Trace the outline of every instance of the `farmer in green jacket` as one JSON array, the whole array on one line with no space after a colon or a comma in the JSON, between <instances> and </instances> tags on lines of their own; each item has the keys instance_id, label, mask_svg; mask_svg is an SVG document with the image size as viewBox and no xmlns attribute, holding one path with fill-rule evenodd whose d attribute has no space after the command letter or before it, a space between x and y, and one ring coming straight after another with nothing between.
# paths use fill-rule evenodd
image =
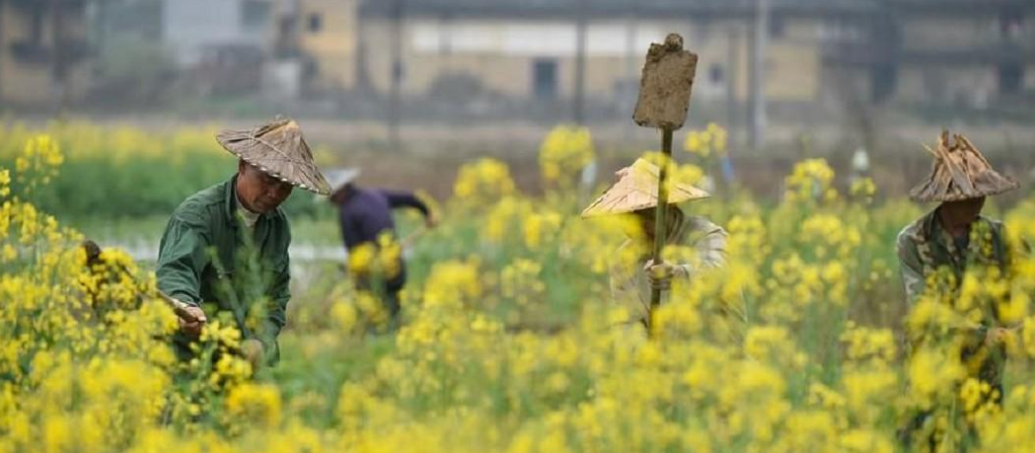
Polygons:
<instances>
[{"instance_id":1,"label":"farmer in green jacket","mask_svg":"<svg viewBox=\"0 0 1035 453\"><path fill-rule=\"evenodd\" d=\"M285 309L290 298L288 249L291 238L288 221L279 206L291 195L293 185L325 196L329 191L328 184L315 165L310 151L297 124L290 120L280 120L249 131L224 131L217 136L218 143L239 158L236 174L226 181L187 198L174 212L162 237L157 266L157 284L160 291L188 305L197 322L180 322L180 329L173 339L180 357L191 357L190 343L196 340L207 320L223 312L244 333L240 353L254 365L275 363L279 358L279 349L276 339L285 322Z\"/></svg>"},{"instance_id":2,"label":"farmer in green jacket","mask_svg":"<svg viewBox=\"0 0 1035 453\"><path fill-rule=\"evenodd\" d=\"M902 230L897 239L897 252L909 309L924 301L955 304L967 271L990 271L1002 278L1009 278L1011 258L1002 223L980 215L987 196L999 194L1017 188L1016 182L997 173L974 145L962 135L949 136L948 132L943 132L937 149L932 151L936 159L931 173L926 180L910 192L911 199L921 203L938 202L939 206ZM961 340L960 360L966 365L970 376L989 386L988 400L996 404L1002 399L1002 377L1005 364L1005 348L1002 340L1014 326L1005 326L999 317L997 301L978 300L981 319L976 321L960 313L959 323L950 330L955 339ZM916 348L931 340L930 335L941 335L945 328L936 326L932 331L907 332L910 341L907 347ZM901 435L907 435L926 423L929 412L924 412Z\"/></svg>"}]
</instances>

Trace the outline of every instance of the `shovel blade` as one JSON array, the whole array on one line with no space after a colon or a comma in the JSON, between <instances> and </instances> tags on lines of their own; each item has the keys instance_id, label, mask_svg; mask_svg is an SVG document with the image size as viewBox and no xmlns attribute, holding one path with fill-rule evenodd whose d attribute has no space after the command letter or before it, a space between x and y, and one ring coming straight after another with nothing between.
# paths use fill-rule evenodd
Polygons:
<instances>
[{"instance_id":1,"label":"shovel blade","mask_svg":"<svg viewBox=\"0 0 1035 453\"><path fill-rule=\"evenodd\" d=\"M683 39L677 34L669 34L664 43L652 43L648 52L642 73L640 90L633 117L637 125L665 130L676 130L681 128L686 120L698 58L696 54L683 50Z\"/></svg>"}]
</instances>

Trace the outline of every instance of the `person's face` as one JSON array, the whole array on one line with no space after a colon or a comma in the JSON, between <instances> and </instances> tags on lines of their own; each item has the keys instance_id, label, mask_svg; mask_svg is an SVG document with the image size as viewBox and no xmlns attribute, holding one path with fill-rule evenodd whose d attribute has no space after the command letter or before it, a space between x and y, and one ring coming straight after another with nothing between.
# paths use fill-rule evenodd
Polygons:
<instances>
[{"instance_id":1,"label":"person's face","mask_svg":"<svg viewBox=\"0 0 1035 453\"><path fill-rule=\"evenodd\" d=\"M293 186L261 171L257 168L241 160L239 163L237 183L237 196L243 207L252 212L262 214L275 210L288 198L292 191Z\"/></svg>"},{"instance_id":2,"label":"person's face","mask_svg":"<svg viewBox=\"0 0 1035 453\"><path fill-rule=\"evenodd\" d=\"M656 214L654 208L648 208L636 212L640 224L642 237L644 237L652 242L655 234L655 224L656 226L655 218Z\"/></svg>"},{"instance_id":3,"label":"person's face","mask_svg":"<svg viewBox=\"0 0 1035 453\"><path fill-rule=\"evenodd\" d=\"M332 204L339 205L343 203L345 199L349 192L350 186L346 185L333 193L329 198Z\"/></svg>"},{"instance_id":4,"label":"person's face","mask_svg":"<svg viewBox=\"0 0 1035 453\"><path fill-rule=\"evenodd\" d=\"M945 202L942 206L942 212L945 219L955 226L964 226L969 225L978 220L985 202L985 197L951 202Z\"/></svg>"}]
</instances>

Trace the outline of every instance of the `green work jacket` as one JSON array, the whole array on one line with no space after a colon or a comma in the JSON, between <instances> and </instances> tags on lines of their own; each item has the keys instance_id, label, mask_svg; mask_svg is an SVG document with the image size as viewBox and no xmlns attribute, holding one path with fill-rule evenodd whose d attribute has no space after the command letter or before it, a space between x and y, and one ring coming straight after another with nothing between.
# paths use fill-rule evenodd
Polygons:
<instances>
[{"instance_id":1,"label":"green work jacket","mask_svg":"<svg viewBox=\"0 0 1035 453\"><path fill-rule=\"evenodd\" d=\"M221 317L232 319L244 333L245 337L258 339L264 344L267 359L272 363L279 360L279 348L276 339L286 322L286 306L290 298L289 283L289 247L291 236L288 222L281 208L261 215L252 229L247 228L237 213L236 180L236 175L229 180L204 190L186 199L176 210L169 221L161 240L156 273L158 288L166 294L188 304L204 307L209 321ZM189 339L178 333L174 339L180 353L189 350ZM248 232L252 246L248 247ZM254 314L262 314L257 321ZM243 319L246 326L239 325Z\"/></svg>"}]
</instances>

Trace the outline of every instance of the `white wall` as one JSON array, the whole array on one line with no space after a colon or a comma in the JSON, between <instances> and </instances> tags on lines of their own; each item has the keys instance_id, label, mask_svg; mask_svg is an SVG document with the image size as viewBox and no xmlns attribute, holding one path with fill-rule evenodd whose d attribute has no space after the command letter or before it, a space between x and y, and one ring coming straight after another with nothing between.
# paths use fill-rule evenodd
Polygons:
<instances>
[{"instance_id":1,"label":"white wall","mask_svg":"<svg viewBox=\"0 0 1035 453\"><path fill-rule=\"evenodd\" d=\"M447 23L432 21L417 21L413 22L412 47L417 53L461 53L548 57L573 57L576 53L576 26L573 22L509 21L504 22L455 20ZM631 52L637 54L644 53L650 43L663 40L666 32L662 27L650 24L637 24L621 21L602 21L590 24L587 29L587 52L589 56L608 56L617 57L626 56Z\"/></svg>"},{"instance_id":2,"label":"white wall","mask_svg":"<svg viewBox=\"0 0 1035 453\"><path fill-rule=\"evenodd\" d=\"M242 0L164 0L162 9L163 41L174 53L181 64L193 64L200 58L202 50L207 46L226 44L263 44L264 36L254 30L246 30L242 25Z\"/></svg>"},{"instance_id":3,"label":"white wall","mask_svg":"<svg viewBox=\"0 0 1035 453\"><path fill-rule=\"evenodd\" d=\"M406 45L416 58L489 58L515 61L542 58L554 58L560 62L561 94L566 94L570 67L577 53L577 25L570 21L465 19L438 20L434 19L415 19L406 23ZM610 19L592 21L588 24L586 39L590 91L609 91L619 79L625 79L633 85L637 85L646 52L651 43L663 41L668 32L681 32L687 48L699 54L701 58L695 83L694 96L712 101L725 101L726 81L714 84L709 78L708 70L714 65L722 66L725 78L731 76L728 65L728 29L721 25L693 24L682 21ZM607 69L601 74L601 65L607 65Z\"/></svg>"}]
</instances>

